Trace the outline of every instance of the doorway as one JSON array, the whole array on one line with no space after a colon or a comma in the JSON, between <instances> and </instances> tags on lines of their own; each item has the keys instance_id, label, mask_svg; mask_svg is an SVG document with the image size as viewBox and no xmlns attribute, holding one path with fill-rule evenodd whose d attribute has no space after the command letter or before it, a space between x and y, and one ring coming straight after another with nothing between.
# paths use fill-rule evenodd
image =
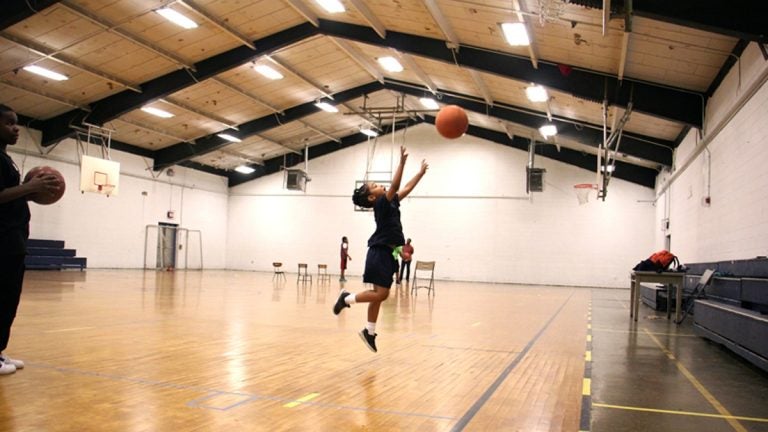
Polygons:
<instances>
[{"instance_id":1,"label":"doorway","mask_svg":"<svg viewBox=\"0 0 768 432\"><path fill-rule=\"evenodd\" d=\"M157 268L171 270L176 267L176 258L177 236L178 224L159 222L158 227L157 260Z\"/></svg>"}]
</instances>

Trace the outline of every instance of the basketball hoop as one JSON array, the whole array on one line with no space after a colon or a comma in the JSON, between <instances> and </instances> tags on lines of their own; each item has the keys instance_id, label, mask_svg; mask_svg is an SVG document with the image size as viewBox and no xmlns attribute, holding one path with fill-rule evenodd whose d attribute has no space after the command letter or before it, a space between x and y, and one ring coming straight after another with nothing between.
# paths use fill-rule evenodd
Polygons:
<instances>
[{"instance_id":1,"label":"basketball hoop","mask_svg":"<svg viewBox=\"0 0 768 432\"><path fill-rule=\"evenodd\" d=\"M104 194L108 196L111 194L115 187L115 185L108 184L105 184L101 185L97 185L98 192L102 194Z\"/></svg>"},{"instance_id":2,"label":"basketball hoop","mask_svg":"<svg viewBox=\"0 0 768 432\"><path fill-rule=\"evenodd\" d=\"M597 190L597 184L574 184L574 190L577 196L578 201L580 205L587 204L591 190Z\"/></svg>"}]
</instances>

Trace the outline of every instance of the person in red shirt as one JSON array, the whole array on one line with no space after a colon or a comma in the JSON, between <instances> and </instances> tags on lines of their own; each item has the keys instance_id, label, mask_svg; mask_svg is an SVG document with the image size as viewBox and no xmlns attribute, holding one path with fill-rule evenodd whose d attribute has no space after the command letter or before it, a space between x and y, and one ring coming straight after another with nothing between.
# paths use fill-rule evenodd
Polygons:
<instances>
[{"instance_id":1,"label":"person in red shirt","mask_svg":"<svg viewBox=\"0 0 768 432\"><path fill-rule=\"evenodd\" d=\"M346 236L343 236L340 248L340 277L339 281L346 282L345 275L345 271L347 267L347 261L352 259L348 252L348 240Z\"/></svg>"},{"instance_id":2,"label":"person in red shirt","mask_svg":"<svg viewBox=\"0 0 768 432\"><path fill-rule=\"evenodd\" d=\"M414 249L411 243L411 238L407 239L406 244L402 246L401 257L401 264L397 282L399 284L401 283L404 272L407 270L405 278L407 282L409 281L410 271L410 266Z\"/></svg>"}]
</instances>

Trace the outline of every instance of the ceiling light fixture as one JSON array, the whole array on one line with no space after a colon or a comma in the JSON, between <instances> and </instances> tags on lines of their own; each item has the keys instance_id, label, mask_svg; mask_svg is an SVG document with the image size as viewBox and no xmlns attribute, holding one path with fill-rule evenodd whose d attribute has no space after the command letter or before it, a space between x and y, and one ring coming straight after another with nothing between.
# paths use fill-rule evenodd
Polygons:
<instances>
[{"instance_id":1,"label":"ceiling light fixture","mask_svg":"<svg viewBox=\"0 0 768 432\"><path fill-rule=\"evenodd\" d=\"M262 75L269 79L276 80L283 79L284 77L280 72L271 67L267 65L260 64L254 66L254 70L255 70Z\"/></svg>"},{"instance_id":2,"label":"ceiling light fixture","mask_svg":"<svg viewBox=\"0 0 768 432\"><path fill-rule=\"evenodd\" d=\"M377 131L369 127L365 127L360 129L360 132L370 137L376 137L379 135Z\"/></svg>"},{"instance_id":3,"label":"ceiling light fixture","mask_svg":"<svg viewBox=\"0 0 768 432\"><path fill-rule=\"evenodd\" d=\"M232 135L224 133L218 133L217 136L228 141L237 143L242 141L241 139Z\"/></svg>"},{"instance_id":4,"label":"ceiling light fixture","mask_svg":"<svg viewBox=\"0 0 768 432\"><path fill-rule=\"evenodd\" d=\"M542 136L546 139L550 138L549 137L557 135L557 129L555 125L553 124L547 124L540 127L539 130Z\"/></svg>"},{"instance_id":5,"label":"ceiling light fixture","mask_svg":"<svg viewBox=\"0 0 768 432\"><path fill-rule=\"evenodd\" d=\"M316 2L328 12L331 13L340 13L345 12L345 8L341 2L337 0L316 0Z\"/></svg>"},{"instance_id":6,"label":"ceiling light fixture","mask_svg":"<svg viewBox=\"0 0 768 432\"><path fill-rule=\"evenodd\" d=\"M526 46L530 45L530 39L525 24L517 22L519 23L501 23L502 31L507 42L512 46Z\"/></svg>"},{"instance_id":7,"label":"ceiling light fixture","mask_svg":"<svg viewBox=\"0 0 768 432\"><path fill-rule=\"evenodd\" d=\"M235 171L236 171L243 174L250 174L254 172L256 170L246 165L241 165L237 167L236 166Z\"/></svg>"},{"instance_id":8,"label":"ceiling light fixture","mask_svg":"<svg viewBox=\"0 0 768 432\"><path fill-rule=\"evenodd\" d=\"M338 112L338 108L326 102L319 102L315 103L315 107L316 106L324 111L332 113L334 113Z\"/></svg>"},{"instance_id":9,"label":"ceiling light fixture","mask_svg":"<svg viewBox=\"0 0 768 432\"><path fill-rule=\"evenodd\" d=\"M385 57L381 57L377 59L383 68L389 72L399 72L403 71L403 67L398 60L390 56Z\"/></svg>"},{"instance_id":10,"label":"ceiling light fixture","mask_svg":"<svg viewBox=\"0 0 768 432\"><path fill-rule=\"evenodd\" d=\"M57 81L61 81L68 80L68 77L64 75L50 70L36 65L29 65L22 68L25 69L23 70L48 78Z\"/></svg>"},{"instance_id":11,"label":"ceiling light fixture","mask_svg":"<svg viewBox=\"0 0 768 432\"><path fill-rule=\"evenodd\" d=\"M190 29L197 28L198 24L186 16L172 9L166 7L166 8L157 9L156 12L163 17L169 21L177 25L186 29Z\"/></svg>"},{"instance_id":12,"label":"ceiling light fixture","mask_svg":"<svg viewBox=\"0 0 768 432\"><path fill-rule=\"evenodd\" d=\"M422 97L424 98L420 98L420 102L425 108L433 110L439 109L439 105L434 99L426 97Z\"/></svg>"},{"instance_id":13,"label":"ceiling light fixture","mask_svg":"<svg viewBox=\"0 0 768 432\"><path fill-rule=\"evenodd\" d=\"M547 91L543 86L539 85L534 85L526 88L526 94L528 99L532 102L546 102L549 98Z\"/></svg>"},{"instance_id":14,"label":"ceiling light fixture","mask_svg":"<svg viewBox=\"0 0 768 432\"><path fill-rule=\"evenodd\" d=\"M146 106L147 107L142 107L141 110L150 114L163 118L171 118L175 115L171 113L157 108Z\"/></svg>"}]
</instances>

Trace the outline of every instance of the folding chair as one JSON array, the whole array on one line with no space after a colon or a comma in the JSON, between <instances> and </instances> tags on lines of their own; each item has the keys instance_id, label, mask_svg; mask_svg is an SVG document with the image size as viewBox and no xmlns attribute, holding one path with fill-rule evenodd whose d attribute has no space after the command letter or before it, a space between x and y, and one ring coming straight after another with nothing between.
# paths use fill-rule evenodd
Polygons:
<instances>
[{"instance_id":1,"label":"folding chair","mask_svg":"<svg viewBox=\"0 0 768 432\"><path fill-rule=\"evenodd\" d=\"M327 264L318 264L318 273L317 275L318 279L318 283L322 283L323 281L327 281L329 284L331 279L329 274L327 272Z\"/></svg>"},{"instance_id":2,"label":"folding chair","mask_svg":"<svg viewBox=\"0 0 768 432\"><path fill-rule=\"evenodd\" d=\"M308 280L311 284L312 282L312 275L308 273L308 267L306 263L300 263L298 264L298 268L297 285L299 281L300 281L304 283Z\"/></svg>"},{"instance_id":3,"label":"folding chair","mask_svg":"<svg viewBox=\"0 0 768 432\"><path fill-rule=\"evenodd\" d=\"M273 276L273 280L276 278L282 277L283 280L287 279L286 278L284 272L282 268L282 263L280 262L273 262L273 272L274 270Z\"/></svg>"},{"instance_id":4,"label":"folding chair","mask_svg":"<svg viewBox=\"0 0 768 432\"><path fill-rule=\"evenodd\" d=\"M417 294L418 288L424 288L428 290L428 296L430 293L434 294L434 273L435 261L416 261L413 277L414 281L412 289L412 293ZM419 285L419 275L421 271L422 277L421 285ZM425 277L428 271L429 276Z\"/></svg>"},{"instance_id":5,"label":"folding chair","mask_svg":"<svg viewBox=\"0 0 768 432\"><path fill-rule=\"evenodd\" d=\"M690 296L686 301L686 305L681 307L682 311L679 321L674 322L679 325L684 321L686 317L691 311L694 305L696 299L705 297L705 289L710 283L715 271L707 268L703 273Z\"/></svg>"}]
</instances>

